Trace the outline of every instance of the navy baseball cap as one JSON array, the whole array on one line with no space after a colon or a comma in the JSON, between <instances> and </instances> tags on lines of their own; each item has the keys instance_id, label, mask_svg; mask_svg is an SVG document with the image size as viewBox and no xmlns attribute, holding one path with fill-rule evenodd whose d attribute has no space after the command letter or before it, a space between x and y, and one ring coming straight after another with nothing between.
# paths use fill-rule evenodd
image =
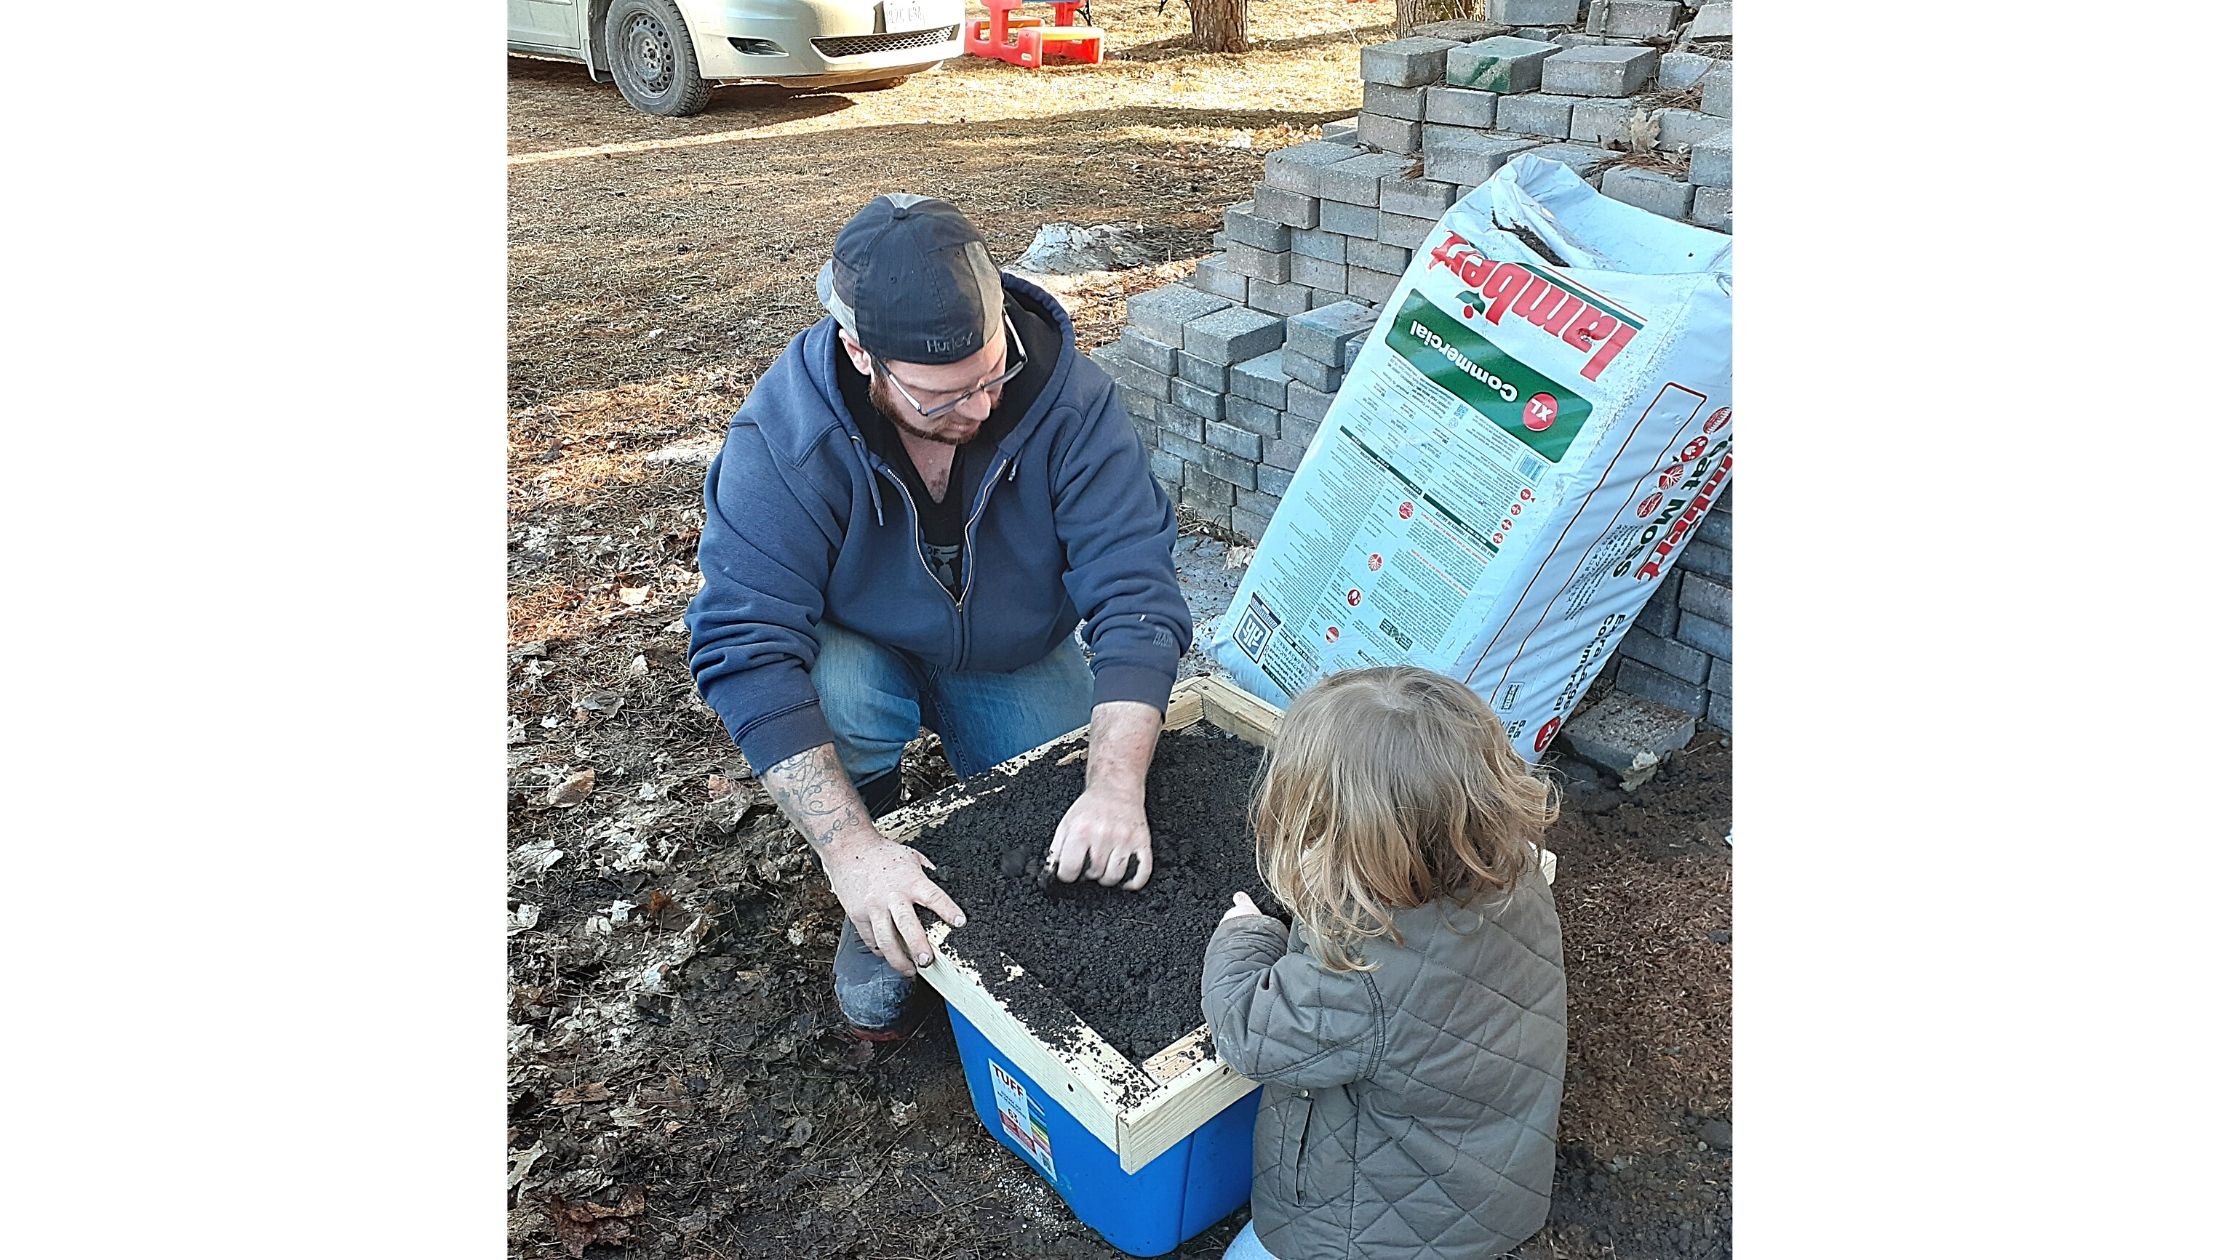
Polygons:
<instances>
[{"instance_id":1,"label":"navy baseball cap","mask_svg":"<svg viewBox=\"0 0 2240 1260\"><path fill-rule=\"evenodd\" d=\"M871 354L883 360L941 366L967 359L1002 334L1003 294L999 271L978 230L948 201L906 193L880 194L841 227L831 257L817 275L817 294L840 326Z\"/></svg>"}]
</instances>

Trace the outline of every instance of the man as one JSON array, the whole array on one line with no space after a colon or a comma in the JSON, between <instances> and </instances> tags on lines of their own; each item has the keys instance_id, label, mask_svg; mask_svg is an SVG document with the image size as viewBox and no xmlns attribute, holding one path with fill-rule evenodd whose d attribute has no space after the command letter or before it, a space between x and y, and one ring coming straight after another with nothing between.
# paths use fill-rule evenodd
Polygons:
<instances>
[{"instance_id":1,"label":"man","mask_svg":"<svg viewBox=\"0 0 2240 1260\"><path fill-rule=\"evenodd\" d=\"M1071 318L1046 292L998 271L978 231L947 201L885 193L845 224L817 285L830 316L794 338L735 415L706 483L707 520L698 555L706 584L687 614L697 684L776 803L816 852L845 913L834 986L850 1028L870 1041L907 1036L926 1008L913 977L932 958L919 906L961 927L965 916L928 875L934 864L872 826L900 797L899 754L923 723L938 732L955 773L965 778L1086 723L1091 728L1086 787L1053 835L1046 864L1056 878L1141 888L1152 872L1143 783L1191 621L1171 564L1177 521L1105 374L1076 351Z\"/></svg>"}]
</instances>

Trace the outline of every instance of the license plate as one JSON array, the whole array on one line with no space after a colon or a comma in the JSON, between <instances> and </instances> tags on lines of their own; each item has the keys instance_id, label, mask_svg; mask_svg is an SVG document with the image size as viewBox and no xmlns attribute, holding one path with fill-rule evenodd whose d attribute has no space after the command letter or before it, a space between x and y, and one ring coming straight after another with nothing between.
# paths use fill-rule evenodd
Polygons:
<instances>
[{"instance_id":1,"label":"license plate","mask_svg":"<svg viewBox=\"0 0 2240 1260\"><path fill-rule=\"evenodd\" d=\"M916 31L928 27L931 23L926 12L927 0L884 0L885 29L890 33Z\"/></svg>"}]
</instances>

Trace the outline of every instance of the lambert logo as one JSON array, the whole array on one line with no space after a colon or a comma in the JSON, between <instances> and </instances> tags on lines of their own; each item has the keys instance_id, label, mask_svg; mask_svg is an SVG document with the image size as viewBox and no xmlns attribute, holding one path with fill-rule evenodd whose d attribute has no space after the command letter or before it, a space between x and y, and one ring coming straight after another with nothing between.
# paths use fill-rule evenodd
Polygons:
<instances>
[{"instance_id":1,"label":"lambert logo","mask_svg":"<svg viewBox=\"0 0 2240 1260\"><path fill-rule=\"evenodd\" d=\"M1520 313L1524 319L1589 357L1578 370L1584 380L1595 380L1641 327L1639 320L1627 313L1606 310L1589 292L1527 265L1489 260L1461 235L1450 231L1446 240L1430 251L1427 267L1443 265L1477 293L1466 299L1465 318L1474 318L1482 312L1490 324L1498 325L1505 314Z\"/></svg>"}]
</instances>

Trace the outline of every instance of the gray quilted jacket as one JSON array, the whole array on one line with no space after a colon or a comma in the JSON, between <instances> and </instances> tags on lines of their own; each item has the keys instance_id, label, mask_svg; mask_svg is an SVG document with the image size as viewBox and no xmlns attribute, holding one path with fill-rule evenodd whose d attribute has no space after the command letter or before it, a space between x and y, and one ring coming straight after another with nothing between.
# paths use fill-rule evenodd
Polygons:
<instances>
[{"instance_id":1,"label":"gray quilted jacket","mask_svg":"<svg viewBox=\"0 0 2240 1260\"><path fill-rule=\"evenodd\" d=\"M1219 1055L1243 1075L1265 1085L1255 1128L1252 1215L1260 1241L1280 1260L1490 1260L1532 1235L1547 1218L1566 1048L1565 987L1559 926L1549 886L1533 868L1510 897L1465 910L1439 903L1396 915L1405 944L1378 939L1362 948L1375 971L1336 974L1319 967L1295 930L1266 915L1224 919L1209 942L1202 978L1202 1003Z\"/></svg>"}]
</instances>

